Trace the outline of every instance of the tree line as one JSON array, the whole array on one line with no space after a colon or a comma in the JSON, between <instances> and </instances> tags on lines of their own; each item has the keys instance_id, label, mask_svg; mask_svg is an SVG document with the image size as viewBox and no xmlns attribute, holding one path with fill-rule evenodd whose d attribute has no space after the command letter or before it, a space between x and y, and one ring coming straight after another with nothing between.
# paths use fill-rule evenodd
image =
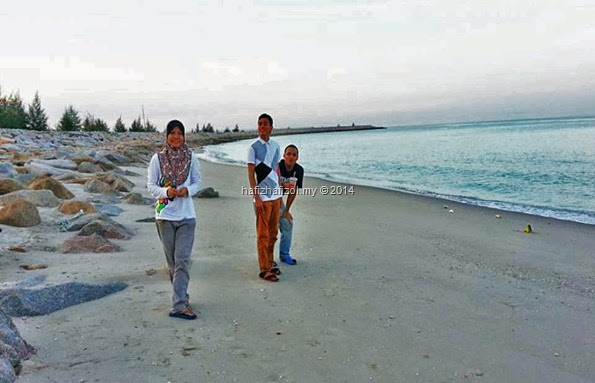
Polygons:
<instances>
[{"instance_id":1,"label":"tree line","mask_svg":"<svg viewBox=\"0 0 595 383\"><path fill-rule=\"evenodd\" d=\"M39 131L51 130L48 123L48 117L42 105L38 92L36 92L32 102L26 106L20 96L19 92L12 92L8 95L3 95L1 86L0 89L0 128L17 129L23 129ZM121 116L117 119L111 131L105 121L88 113L82 119L78 110L73 106L69 105L65 109L58 122L55 129L61 131L95 131L106 132L110 131L119 132L157 132L156 127L147 119L139 117L133 120L129 128L124 123ZM203 124L202 129L197 122L195 129L191 132L200 133L219 133L219 130L214 128L210 123ZM232 131L227 126L223 132L239 132L240 130L237 123Z\"/></svg>"}]
</instances>

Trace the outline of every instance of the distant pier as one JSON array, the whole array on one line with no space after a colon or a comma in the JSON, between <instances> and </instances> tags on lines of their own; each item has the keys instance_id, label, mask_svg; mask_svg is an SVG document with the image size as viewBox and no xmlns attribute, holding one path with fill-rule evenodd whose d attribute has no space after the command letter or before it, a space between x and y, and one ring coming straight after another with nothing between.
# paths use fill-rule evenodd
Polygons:
<instances>
[{"instance_id":1,"label":"distant pier","mask_svg":"<svg viewBox=\"0 0 595 383\"><path fill-rule=\"evenodd\" d=\"M277 135L300 134L320 133L333 132L357 131L362 130L370 130L387 129L384 127L379 127L371 125L350 125L346 126L333 126L311 127L303 127L293 128L289 127L284 129L282 128L274 128L271 135L273 136Z\"/></svg>"},{"instance_id":2,"label":"distant pier","mask_svg":"<svg viewBox=\"0 0 595 383\"><path fill-rule=\"evenodd\" d=\"M202 132L198 133L191 133L186 136L186 141L190 147L198 147L206 145L212 145L240 140L257 138L258 134L257 130L249 130L251 131L232 132L206 133ZM332 132L340 132L366 130L370 130L387 129L384 127L380 127L369 125L349 125L347 126L333 126L311 127L287 128L274 128L272 132L272 136L299 134L308 134ZM159 140L163 140L160 135Z\"/></svg>"}]
</instances>

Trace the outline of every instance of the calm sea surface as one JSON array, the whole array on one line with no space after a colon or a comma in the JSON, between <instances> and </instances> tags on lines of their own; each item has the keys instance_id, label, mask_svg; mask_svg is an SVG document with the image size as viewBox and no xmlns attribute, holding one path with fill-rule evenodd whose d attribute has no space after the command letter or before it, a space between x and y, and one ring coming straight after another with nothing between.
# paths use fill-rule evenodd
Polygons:
<instances>
[{"instance_id":1,"label":"calm sea surface","mask_svg":"<svg viewBox=\"0 0 595 383\"><path fill-rule=\"evenodd\" d=\"M301 152L299 162L305 169L306 175L331 180L432 196L473 204L591 224L595 225L595 117L577 118L521 120L391 127L385 130L282 136L273 137L283 149L289 143L296 144ZM200 157L207 160L244 166L250 140L207 147Z\"/></svg>"}]
</instances>

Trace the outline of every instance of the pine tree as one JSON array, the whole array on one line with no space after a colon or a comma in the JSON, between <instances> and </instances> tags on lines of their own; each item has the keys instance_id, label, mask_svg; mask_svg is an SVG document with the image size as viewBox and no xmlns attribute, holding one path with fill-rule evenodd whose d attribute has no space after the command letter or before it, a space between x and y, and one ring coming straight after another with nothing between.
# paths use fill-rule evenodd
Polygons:
<instances>
[{"instance_id":1,"label":"pine tree","mask_svg":"<svg viewBox=\"0 0 595 383\"><path fill-rule=\"evenodd\" d=\"M100 118L96 118L93 126L94 131L107 132L109 131L109 127L108 127L107 123Z\"/></svg>"},{"instance_id":2,"label":"pine tree","mask_svg":"<svg viewBox=\"0 0 595 383\"><path fill-rule=\"evenodd\" d=\"M121 115L117 120L114 127L114 131L117 132L126 132L127 130L125 125L122 120L122 119Z\"/></svg>"},{"instance_id":3,"label":"pine tree","mask_svg":"<svg viewBox=\"0 0 595 383\"><path fill-rule=\"evenodd\" d=\"M44 110L41 106L40 96L37 91L32 102L28 107L27 122L27 128L31 130L42 131L48 130L48 118Z\"/></svg>"},{"instance_id":4,"label":"pine tree","mask_svg":"<svg viewBox=\"0 0 595 383\"><path fill-rule=\"evenodd\" d=\"M66 107L64 112L57 126L58 130L65 131L76 131L81 130L81 121L77 110L71 105Z\"/></svg>"},{"instance_id":5,"label":"pine tree","mask_svg":"<svg viewBox=\"0 0 595 383\"><path fill-rule=\"evenodd\" d=\"M107 124L101 119L100 118L96 118L92 115L88 113L83 122L82 127L83 132L84 131L90 132L93 131L100 131L105 132L109 131Z\"/></svg>"},{"instance_id":6,"label":"pine tree","mask_svg":"<svg viewBox=\"0 0 595 383\"><path fill-rule=\"evenodd\" d=\"M18 92L16 93L12 93L7 97L0 95L0 128L25 129L27 128L27 114L21 98Z\"/></svg>"},{"instance_id":7,"label":"pine tree","mask_svg":"<svg viewBox=\"0 0 595 383\"><path fill-rule=\"evenodd\" d=\"M141 117L139 116L138 118L133 121L130 128L130 132L144 132L144 130L143 125L141 121Z\"/></svg>"},{"instance_id":8,"label":"pine tree","mask_svg":"<svg viewBox=\"0 0 595 383\"><path fill-rule=\"evenodd\" d=\"M210 122L205 125L203 123L203 126L202 131L206 133L213 133L214 131L214 129Z\"/></svg>"},{"instance_id":9,"label":"pine tree","mask_svg":"<svg viewBox=\"0 0 595 383\"><path fill-rule=\"evenodd\" d=\"M235 132L239 132L240 130L238 125L236 122L234 129L231 131Z\"/></svg>"},{"instance_id":10,"label":"pine tree","mask_svg":"<svg viewBox=\"0 0 595 383\"><path fill-rule=\"evenodd\" d=\"M144 131L147 132L156 132L157 130L155 126L151 124L151 123L148 118L144 127Z\"/></svg>"}]
</instances>

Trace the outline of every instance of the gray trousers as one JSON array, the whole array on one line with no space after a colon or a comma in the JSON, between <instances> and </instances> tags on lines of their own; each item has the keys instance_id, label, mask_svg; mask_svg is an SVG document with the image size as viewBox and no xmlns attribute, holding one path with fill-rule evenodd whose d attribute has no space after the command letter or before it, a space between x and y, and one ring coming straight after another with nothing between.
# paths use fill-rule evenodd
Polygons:
<instances>
[{"instance_id":1,"label":"gray trousers","mask_svg":"<svg viewBox=\"0 0 595 383\"><path fill-rule=\"evenodd\" d=\"M196 219L187 219L179 221L156 220L157 231L162 244L169 270L170 279L173 287L172 305L173 311L180 311L188 302L189 297L187 292L189 281L189 273L190 261L194 240L196 223Z\"/></svg>"}]
</instances>

